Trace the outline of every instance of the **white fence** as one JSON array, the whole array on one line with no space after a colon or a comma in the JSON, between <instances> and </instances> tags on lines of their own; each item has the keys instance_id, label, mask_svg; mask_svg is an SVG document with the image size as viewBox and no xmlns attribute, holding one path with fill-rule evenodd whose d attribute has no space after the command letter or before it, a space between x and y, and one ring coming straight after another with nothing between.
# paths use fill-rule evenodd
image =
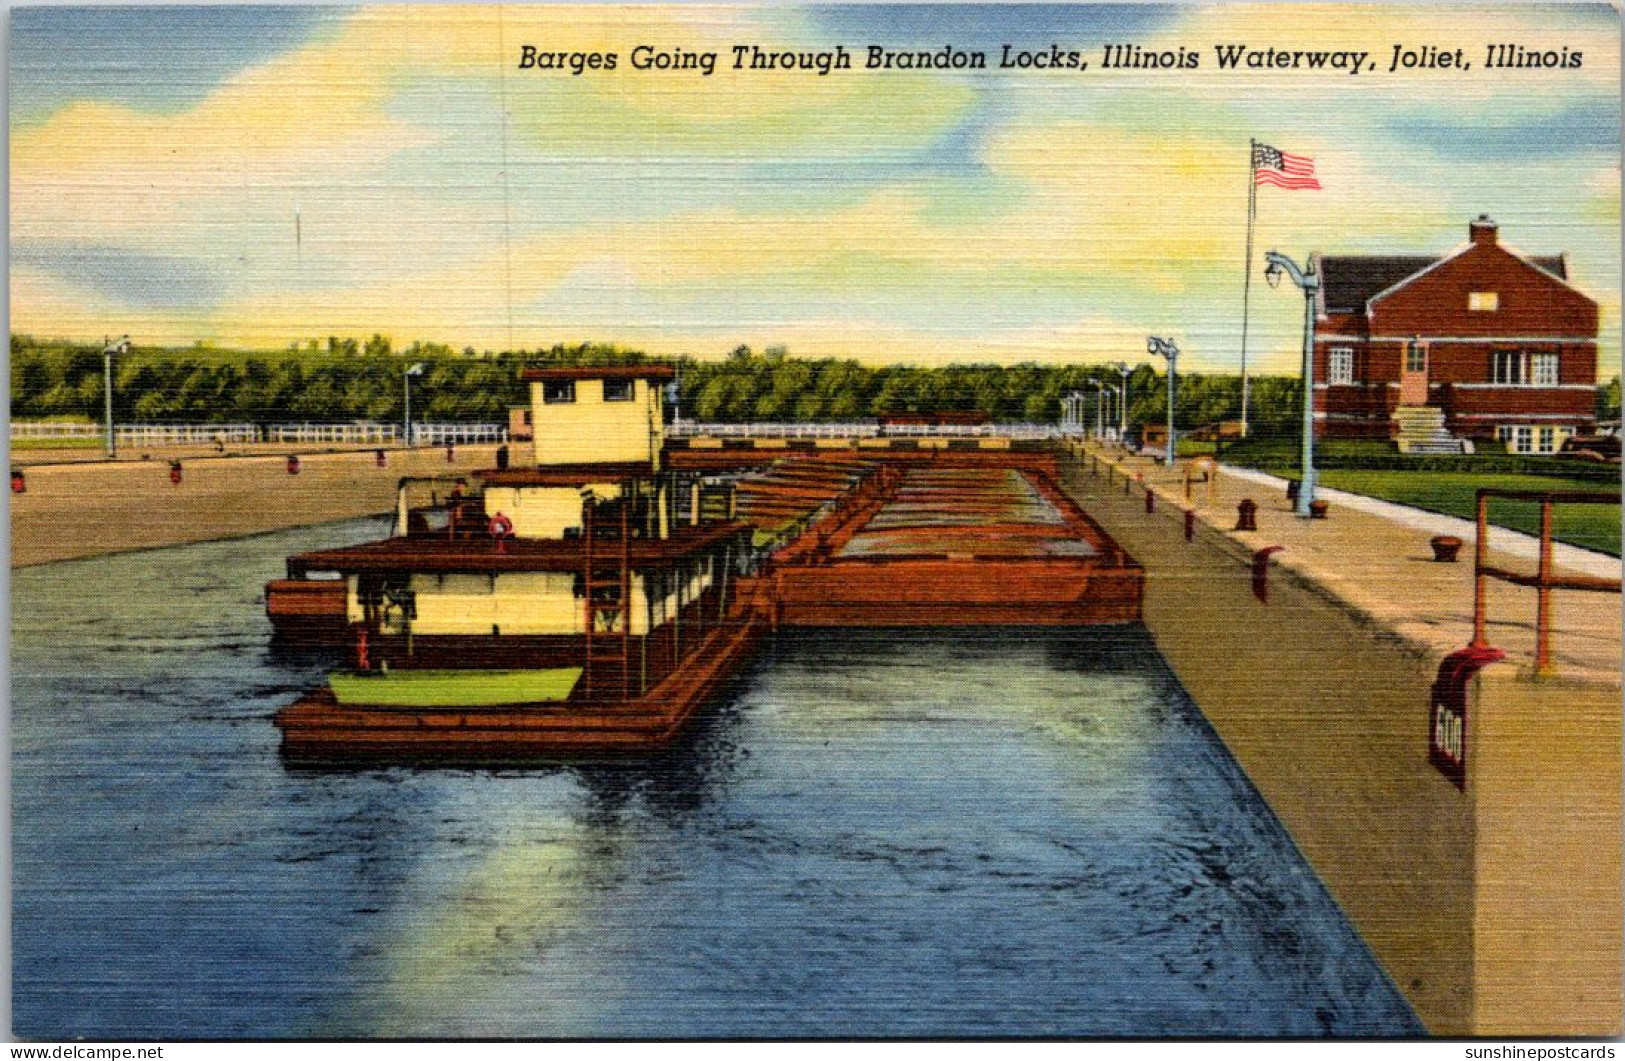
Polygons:
<instances>
[{"instance_id":1,"label":"white fence","mask_svg":"<svg viewBox=\"0 0 1625 1061\"><path fill-rule=\"evenodd\" d=\"M10 438L15 439L73 439L102 437L105 431L101 425L73 422L12 422L10 426Z\"/></svg>"},{"instance_id":2,"label":"white fence","mask_svg":"<svg viewBox=\"0 0 1625 1061\"><path fill-rule=\"evenodd\" d=\"M260 435L258 425L247 424L167 425L138 424L115 426L115 435L118 445L192 445L234 442L258 442Z\"/></svg>"},{"instance_id":3,"label":"white fence","mask_svg":"<svg viewBox=\"0 0 1625 1061\"><path fill-rule=\"evenodd\" d=\"M508 441L508 431L505 426L493 424L444 424L424 423L413 425L413 444L420 446L433 446L458 444L504 443Z\"/></svg>"},{"instance_id":4,"label":"white fence","mask_svg":"<svg viewBox=\"0 0 1625 1061\"><path fill-rule=\"evenodd\" d=\"M365 422L348 424L314 424L308 423L267 425L264 434L264 441L281 443L286 442L301 443L324 442L393 445L400 438L400 425Z\"/></svg>"},{"instance_id":5,"label":"white fence","mask_svg":"<svg viewBox=\"0 0 1625 1061\"><path fill-rule=\"evenodd\" d=\"M667 434L673 437L828 439L875 438L1002 438L1024 440L1041 440L1061 437L1061 429L1055 425L1030 423L947 424L803 423L705 423L690 421L680 421L668 426Z\"/></svg>"},{"instance_id":6,"label":"white fence","mask_svg":"<svg viewBox=\"0 0 1625 1061\"><path fill-rule=\"evenodd\" d=\"M692 421L677 421L667 426L667 434L672 437L767 438L826 439L879 437L880 429L875 423L704 423Z\"/></svg>"},{"instance_id":7,"label":"white fence","mask_svg":"<svg viewBox=\"0 0 1625 1061\"><path fill-rule=\"evenodd\" d=\"M141 424L115 425L117 445L212 445L217 442L233 443L397 445L402 437L401 425L369 422L337 424L291 423L265 425L247 424ZM413 425L414 444L421 446L456 444L507 443L507 428L493 424L464 424L422 423ZM10 439L99 439L106 436L103 425L79 422L14 422L10 424Z\"/></svg>"}]
</instances>

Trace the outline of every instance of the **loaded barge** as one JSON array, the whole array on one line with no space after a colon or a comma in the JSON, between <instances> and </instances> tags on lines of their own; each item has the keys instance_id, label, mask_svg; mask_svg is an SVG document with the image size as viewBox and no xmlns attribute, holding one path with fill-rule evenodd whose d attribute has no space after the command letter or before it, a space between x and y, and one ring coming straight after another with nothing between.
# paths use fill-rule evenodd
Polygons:
<instances>
[{"instance_id":1,"label":"loaded barge","mask_svg":"<svg viewBox=\"0 0 1625 1061\"><path fill-rule=\"evenodd\" d=\"M671 742L735 672L764 633L781 626L1078 625L1138 622L1144 571L1054 484L1054 454L862 450L784 454L736 465L664 450L664 366L531 370L535 465L493 469L456 480L402 480L391 538L288 558L288 577L266 586L267 611L279 642L346 647L350 665L276 716L286 754L298 760L409 759L541 759L655 751Z\"/></svg>"}]
</instances>

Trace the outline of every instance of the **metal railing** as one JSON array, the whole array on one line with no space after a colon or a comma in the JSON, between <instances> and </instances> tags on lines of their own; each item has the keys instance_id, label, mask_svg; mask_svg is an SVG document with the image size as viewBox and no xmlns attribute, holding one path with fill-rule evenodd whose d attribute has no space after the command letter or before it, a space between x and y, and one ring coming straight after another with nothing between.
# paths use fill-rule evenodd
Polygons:
<instances>
[{"instance_id":1,"label":"metal railing","mask_svg":"<svg viewBox=\"0 0 1625 1061\"><path fill-rule=\"evenodd\" d=\"M1022 423L954 424L886 424L842 422L811 422L709 423L683 420L667 425L666 435L676 438L712 437L719 438L849 439L872 438L1002 438L1024 440L1063 438L1063 430L1055 424Z\"/></svg>"},{"instance_id":2,"label":"metal railing","mask_svg":"<svg viewBox=\"0 0 1625 1061\"><path fill-rule=\"evenodd\" d=\"M1586 576L1563 576L1555 573L1553 555L1553 517L1555 504L1620 504L1620 496L1605 493L1521 491L1481 488L1476 493L1476 532L1474 580L1473 648L1490 648L1486 633L1488 619L1487 580L1492 578L1537 589L1536 646L1535 671L1542 675L1552 673L1551 647L1552 589L1564 589L1593 592L1621 593L1621 580ZM1488 511L1490 498L1541 503L1538 567L1534 574L1513 571L1488 564Z\"/></svg>"}]
</instances>

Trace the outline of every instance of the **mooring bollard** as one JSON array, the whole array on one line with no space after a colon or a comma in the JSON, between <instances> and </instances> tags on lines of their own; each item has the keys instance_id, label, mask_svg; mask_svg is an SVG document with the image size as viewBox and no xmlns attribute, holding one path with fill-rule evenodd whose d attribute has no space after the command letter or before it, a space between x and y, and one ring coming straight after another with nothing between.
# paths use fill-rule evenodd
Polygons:
<instances>
[{"instance_id":1,"label":"mooring bollard","mask_svg":"<svg viewBox=\"0 0 1625 1061\"><path fill-rule=\"evenodd\" d=\"M448 442L446 445L446 461L449 463L453 462L455 458L455 451L453 443Z\"/></svg>"},{"instance_id":2,"label":"mooring bollard","mask_svg":"<svg viewBox=\"0 0 1625 1061\"><path fill-rule=\"evenodd\" d=\"M1273 554L1283 550L1283 546L1273 545L1254 551L1252 562L1252 592L1261 603L1268 604L1268 571L1270 558Z\"/></svg>"},{"instance_id":3,"label":"mooring bollard","mask_svg":"<svg viewBox=\"0 0 1625 1061\"><path fill-rule=\"evenodd\" d=\"M1465 543L1462 538L1449 535L1439 535L1430 539L1430 543L1434 556L1434 562L1451 563L1456 562L1458 553Z\"/></svg>"},{"instance_id":4,"label":"mooring bollard","mask_svg":"<svg viewBox=\"0 0 1625 1061\"><path fill-rule=\"evenodd\" d=\"M25 473L20 469L13 469L11 472L11 492L14 494L23 494L27 492Z\"/></svg>"},{"instance_id":5,"label":"mooring bollard","mask_svg":"<svg viewBox=\"0 0 1625 1061\"><path fill-rule=\"evenodd\" d=\"M1286 490L1287 503L1295 505L1299 496L1301 487L1299 480L1288 480Z\"/></svg>"},{"instance_id":6,"label":"mooring bollard","mask_svg":"<svg viewBox=\"0 0 1625 1061\"><path fill-rule=\"evenodd\" d=\"M172 484L179 485L182 483L183 473L183 468L182 463L178 460L171 460L169 463L169 477Z\"/></svg>"},{"instance_id":7,"label":"mooring bollard","mask_svg":"<svg viewBox=\"0 0 1625 1061\"><path fill-rule=\"evenodd\" d=\"M1185 539L1188 543L1194 540L1195 526L1195 516L1193 508L1184 510L1184 527Z\"/></svg>"},{"instance_id":8,"label":"mooring bollard","mask_svg":"<svg viewBox=\"0 0 1625 1061\"><path fill-rule=\"evenodd\" d=\"M1243 499L1237 506L1238 520L1235 531L1257 531L1256 518L1257 504L1250 499Z\"/></svg>"},{"instance_id":9,"label":"mooring bollard","mask_svg":"<svg viewBox=\"0 0 1625 1061\"><path fill-rule=\"evenodd\" d=\"M289 454L287 458L287 474L292 475L298 475L300 472L300 458L296 455Z\"/></svg>"},{"instance_id":10,"label":"mooring bollard","mask_svg":"<svg viewBox=\"0 0 1625 1061\"><path fill-rule=\"evenodd\" d=\"M1145 491L1145 512L1148 514L1154 513L1155 507L1155 494L1148 486Z\"/></svg>"},{"instance_id":11,"label":"mooring bollard","mask_svg":"<svg viewBox=\"0 0 1625 1061\"><path fill-rule=\"evenodd\" d=\"M375 461L376 467L381 468L387 467L387 457L385 452L382 448L375 450Z\"/></svg>"},{"instance_id":12,"label":"mooring bollard","mask_svg":"<svg viewBox=\"0 0 1625 1061\"><path fill-rule=\"evenodd\" d=\"M1329 502L1317 499L1310 503L1310 519L1326 519L1329 506Z\"/></svg>"}]
</instances>

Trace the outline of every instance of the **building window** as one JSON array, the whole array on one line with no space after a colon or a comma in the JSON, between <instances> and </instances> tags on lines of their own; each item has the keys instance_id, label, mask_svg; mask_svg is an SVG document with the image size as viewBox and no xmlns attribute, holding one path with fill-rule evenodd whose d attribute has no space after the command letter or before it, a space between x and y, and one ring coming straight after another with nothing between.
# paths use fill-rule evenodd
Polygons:
<instances>
[{"instance_id":1,"label":"building window","mask_svg":"<svg viewBox=\"0 0 1625 1061\"><path fill-rule=\"evenodd\" d=\"M1425 345L1414 341L1407 345L1406 362L1406 371L1413 373L1427 372L1427 349Z\"/></svg>"},{"instance_id":2,"label":"building window","mask_svg":"<svg viewBox=\"0 0 1625 1061\"><path fill-rule=\"evenodd\" d=\"M1529 426L1517 426L1514 430L1513 440L1511 448L1517 453L1526 454L1531 453L1533 446L1533 429Z\"/></svg>"},{"instance_id":3,"label":"building window","mask_svg":"<svg viewBox=\"0 0 1625 1061\"><path fill-rule=\"evenodd\" d=\"M1555 428L1543 426L1538 429L1538 452L1542 454L1550 454L1556 451L1556 435Z\"/></svg>"},{"instance_id":4,"label":"building window","mask_svg":"<svg viewBox=\"0 0 1625 1061\"><path fill-rule=\"evenodd\" d=\"M547 404L562 404L575 402L575 383L571 380L551 380L543 382L543 401Z\"/></svg>"},{"instance_id":5,"label":"building window","mask_svg":"<svg viewBox=\"0 0 1625 1061\"><path fill-rule=\"evenodd\" d=\"M1328 383L1335 385L1342 385L1353 384L1353 348L1341 347L1330 349L1329 356Z\"/></svg>"},{"instance_id":6,"label":"building window","mask_svg":"<svg viewBox=\"0 0 1625 1061\"><path fill-rule=\"evenodd\" d=\"M1498 310L1498 292L1470 292L1468 296L1468 307L1469 311L1485 312Z\"/></svg>"},{"instance_id":7,"label":"building window","mask_svg":"<svg viewBox=\"0 0 1625 1061\"><path fill-rule=\"evenodd\" d=\"M1492 354L1491 373L1491 381L1496 384L1519 385L1525 383L1525 354L1520 351L1496 351Z\"/></svg>"},{"instance_id":8,"label":"building window","mask_svg":"<svg viewBox=\"0 0 1625 1061\"><path fill-rule=\"evenodd\" d=\"M608 378L603 381L603 401L610 402L632 401L634 396L634 380L627 378Z\"/></svg>"},{"instance_id":9,"label":"building window","mask_svg":"<svg viewBox=\"0 0 1625 1061\"><path fill-rule=\"evenodd\" d=\"M1558 355L1554 353L1539 353L1531 355L1531 381L1534 386L1557 386L1559 382L1559 368Z\"/></svg>"}]
</instances>

